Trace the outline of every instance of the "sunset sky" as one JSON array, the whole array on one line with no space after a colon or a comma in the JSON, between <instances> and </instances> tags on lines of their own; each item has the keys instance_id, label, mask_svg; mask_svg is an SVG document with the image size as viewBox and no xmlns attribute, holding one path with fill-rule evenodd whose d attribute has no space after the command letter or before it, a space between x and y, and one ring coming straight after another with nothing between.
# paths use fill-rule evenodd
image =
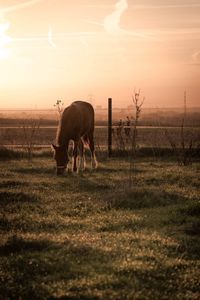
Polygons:
<instances>
[{"instance_id":1,"label":"sunset sky","mask_svg":"<svg viewBox=\"0 0 200 300\"><path fill-rule=\"evenodd\" d=\"M0 108L52 108L57 99L62 99L66 106L74 100L94 99L92 104L106 106L108 97L112 97L114 105L123 107L131 104L131 94L140 87L142 95L146 97L145 106L150 107L179 107L183 105L183 95L186 88L188 106L200 106L200 0L72 0L0 0Z\"/></svg>"}]
</instances>

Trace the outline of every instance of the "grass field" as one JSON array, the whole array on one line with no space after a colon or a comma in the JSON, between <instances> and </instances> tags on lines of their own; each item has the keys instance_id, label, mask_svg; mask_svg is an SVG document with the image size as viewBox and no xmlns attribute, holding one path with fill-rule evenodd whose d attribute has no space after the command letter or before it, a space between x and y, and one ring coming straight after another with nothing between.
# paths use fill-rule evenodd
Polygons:
<instances>
[{"instance_id":1,"label":"grass field","mask_svg":"<svg viewBox=\"0 0 200 300\"><path fill-rule=\"evenodd\" d=\"M39 157L30 163L25 160L0 160L0 185L1 231L0 246L1 264L0 299L142 299L186 299L200 299L200 204L199 198L200 176L200 164L195 162L192 166L180 167L170 160L155 162L150 158L142 158L136 162L133 185L129 187L129 163L127 159L112 158L112 159L101 158L98 169L94 171L87 170L77 175L69 174L63 177L56 177L53 159Z\"/></svg>"}]
</instances>

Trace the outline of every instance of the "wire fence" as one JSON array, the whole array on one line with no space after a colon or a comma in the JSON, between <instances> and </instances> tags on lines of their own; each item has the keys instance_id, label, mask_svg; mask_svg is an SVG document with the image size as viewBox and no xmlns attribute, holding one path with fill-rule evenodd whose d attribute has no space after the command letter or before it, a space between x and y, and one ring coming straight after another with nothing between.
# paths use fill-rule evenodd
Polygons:
<instances>
[{"instance_id":1,"label":"wire fence","mask_svg":"<svg viewBox=\"0 0 200 300\"><path fill-rule=\"evenodd\" d=\"M138 147L155 147L153 148L161 147L165 147L169 146L169 142L166 135L166 130L175 141L179 142L180 133L181 127L143 126L138 126L137 128L138 134L137 139L137 143ZM24 131L22 126L7 126L3 127L0 127L0 146L4 146L10 148L23 148L26 142L25 140ZM112 127L112 145L113 149L124 150L130 147L131 136L132 126L121 126L117 125ZM51 144L55 141L57 126L40 126L34 136L33 144L33 148L49 148ZM96 148L99 149L108 149L108 126L96 126L94 132ZM200 135L200 128L196 127L186 127L184 132L185 136L185 141L189 140L193 134L194 140L198 140ZM27 127L26 129L28 137L31 133L32 127Z\"/></svg>"}]
</instances>

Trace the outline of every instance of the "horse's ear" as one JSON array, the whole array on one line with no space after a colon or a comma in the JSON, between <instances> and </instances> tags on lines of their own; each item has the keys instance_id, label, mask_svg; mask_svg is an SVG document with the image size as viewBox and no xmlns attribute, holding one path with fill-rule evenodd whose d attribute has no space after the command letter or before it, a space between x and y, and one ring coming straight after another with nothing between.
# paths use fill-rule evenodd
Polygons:
<instances>
[{"instance_id":1,"label":"horse's ear","mask_svg":"<svg viewBox=\"0 0 200 300\"><path fill-rule=\"evenodd\" d=\"M51 144L52 151L53 150L55 150L56 152L57 147L53 144Z\"/></svg>"}]
</instances>

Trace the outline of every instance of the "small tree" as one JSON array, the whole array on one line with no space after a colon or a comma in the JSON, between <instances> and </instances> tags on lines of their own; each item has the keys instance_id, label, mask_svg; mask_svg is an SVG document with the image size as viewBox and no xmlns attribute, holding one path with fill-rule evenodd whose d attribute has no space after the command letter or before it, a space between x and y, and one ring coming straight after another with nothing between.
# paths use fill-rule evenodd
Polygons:
<instances>
[{"instance_id":1,"label":"small tree","mask_svg":"<svg viewBox=\"0 0 200 300\"><path fill-rule=\"evenodd\" d=\"M195 138L195 137L194 133L193 133L189 135L191 136L186 138L186 129L187 115L186 94L186 90L184 93L184 110L182 119L180 129L179 141L175 140L169 133L167 129L165 127L165 135L175 155L178 165L183 166L184 166L188 165L192 163L192 156L194 151L193 151L195 147L195 144L197 144L198 138Z\"/></svg>"},{"instance_id":2,"label":"small tree","mask_svg":"<svg viewBox=\"0 0 200 300\"><path fill-rule=\"evenodd\" d=\"M63 104L62 100L57 100L55 104L54 105L55 109L56 108L59 118L59 120L62 114L64 102Z\"/></svg>"},{"instance_id":3,"label":"small tree","mask_svg":"<svg viewBox=\"0 0 200 300\"><path fill-rule=\"evenodd\" d=\"M120 119L117 125L116 130L116 134L115 138L117 147L118 150L123 152L124 150L125 152L125 144L123 136L123 132L124 126L122 119Z\"/></svg>"},{"instance_id":4,"label":"small tree","mask_svg":"<svg viewBox=\"0 0 200 300\"><path fill-rule=\"evenodd\" d=\"M132 95L132 99L134 107L135 112L134 110L132 129L131 132L131 142L130 157L130 161L129 180L129 185L131 186L133 182L133 176L135 169L136 150L137 148L137 128L138 124L142 109L142 106L144 102L145 98L144 97L141 101L140 96L140 89L138 92L134 92L134 95Z\"/></svg>"},{"instance_id":5,"label":"small tree","mask_svg":"<svg viewBox=\"0 0 200 300\"><path fill-rule=\"evenodd\" d=\"M29 162L30 161L32 161L34 147L35 145L35 137L40 127L40 120L31 118L30 120L24 120L22 121L23 137L24 138L23 145L27 153Z\"/></svg>"}]
</instances>

